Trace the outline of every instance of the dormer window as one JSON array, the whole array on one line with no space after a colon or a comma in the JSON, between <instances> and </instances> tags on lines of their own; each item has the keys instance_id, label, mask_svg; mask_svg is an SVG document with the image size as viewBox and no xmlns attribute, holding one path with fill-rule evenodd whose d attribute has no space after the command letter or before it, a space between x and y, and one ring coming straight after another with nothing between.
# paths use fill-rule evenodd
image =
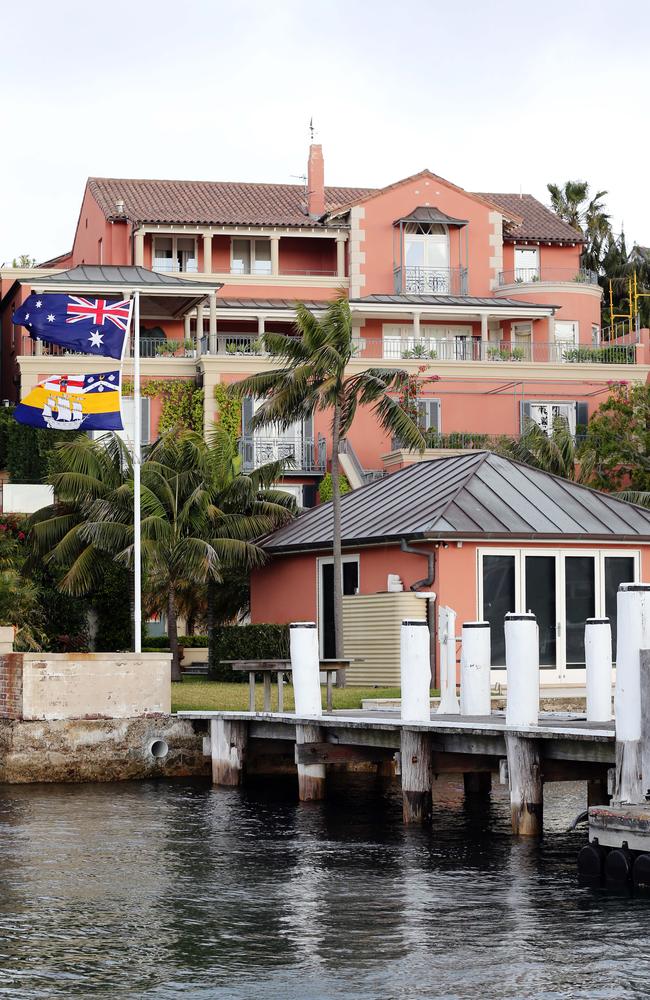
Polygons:
<instances>
[{"instance_id":1,"label":"dormer window","mask_svg":"<svg viewBox=\"0 0 650 1000\"><path fill-rule=\"evenodd\" d=\"M419 206L410 215L394 221L394 256L395 288L397 292L412 294L454 295L467 293L467 260L462 266L460 230L465 230L465 255L467 259L467 220L453 218L432 206ZM452 267L450 257L450 234L453 230L454 256L458 255L458 267Z\"/></svg>"}]
</instances>

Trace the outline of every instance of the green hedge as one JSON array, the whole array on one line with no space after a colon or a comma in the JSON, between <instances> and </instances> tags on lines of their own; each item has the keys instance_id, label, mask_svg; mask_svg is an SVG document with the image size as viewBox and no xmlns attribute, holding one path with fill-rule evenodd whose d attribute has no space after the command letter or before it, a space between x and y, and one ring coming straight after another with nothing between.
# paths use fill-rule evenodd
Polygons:
<instances>
[{"instance_id":1,"label":"green hedge","mask_svg":"<svg viewBox=\"0 0 650 1000\"><path fill-rule=\"evenodd\" d=\"M252 659L289 659L289 625L265 624L239 626L218 626L212 629L209 659L209 678L216 680L245 682L248 675L239 672L235 673L221 660Z\"/></svg>"},{"instance_id":2,"label":"green hedge","mask_svg":"<svg viewBox=\"0 0 650 1000\"><path fill-rule=\"evenodd\" d=\"M208 645L208 637L203 635L191 635L189 636L179 636L178 641L180 646L187 648L206 648ZM169 650L169 640L167 635L153 637L149 635L144 642L143 647L146 651Z\"/></svg>"}]
</instances>

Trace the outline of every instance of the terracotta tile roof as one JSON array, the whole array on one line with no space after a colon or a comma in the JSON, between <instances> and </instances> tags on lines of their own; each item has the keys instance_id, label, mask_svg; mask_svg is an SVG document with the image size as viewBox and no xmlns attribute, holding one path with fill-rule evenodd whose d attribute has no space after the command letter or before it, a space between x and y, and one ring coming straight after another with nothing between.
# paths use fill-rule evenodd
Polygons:
<instances>
[{"instance_id":1,"label":"terracotta tile roof","mask_svg":"<svg viewBox=\"0 0 650 1000\"><path fill-rule=\"evenodd\" d=\"M91 177L87 185L107 218L117 218L116 202L123 201L126 216L133 221L164 224L313 226L328 224L316 222L307 216L304 185L197 181L123 179ZM530 194L467 193L501 209L511 219L504 228L504 238L509 239L531 239L555 242L582 242L581 236ZM344 210L350 206L398 185L391 185L385 189L334 187L324 188L327 213Z\"/></svg>"},{"instance_id":2,"label":"terracotta tile roof","mask_svg":"<svg viewBox=\"0 0 650 1000\"><path fill-rule=\"evenodd\" d=\"M117 218L116 203L122 199L127 217L133 221L172 224L314 226L314 222L306 213L305 190L303 185L196 181L146 180L90 177L87 185L107 218ZM355 201L369 193L367 188L325 187L326 210L331 211L343 204Z\"/></svg>"},{"instance_id":3,"label":"terracotta tile roof","mask_svg":"<svg viewBox=\"0 0 650 1000\"><path fill-rule=\"evenodd\" d=\"M538 240L552 242L584 242L584 237L530 194L514 194L484 193L480 196L495 202L509 216L517 216L523 220L520 224L509 222L504 225L504 238L508 240Z\"/></svg>"}]
</instances>

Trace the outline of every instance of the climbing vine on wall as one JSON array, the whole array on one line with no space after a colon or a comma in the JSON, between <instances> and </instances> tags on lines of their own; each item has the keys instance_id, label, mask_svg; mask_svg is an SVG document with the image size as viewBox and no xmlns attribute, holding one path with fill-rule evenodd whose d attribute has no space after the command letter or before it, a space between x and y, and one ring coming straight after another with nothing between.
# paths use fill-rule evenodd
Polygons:
<instances>
[{"instance_id":1,"label":"climbing vine on wall","mask_svg":"<svg viewBox=\"0 0 650 1000\"><path fill-rule=\"evenodd\" d=\"M226 388L223 384L217 384L214 388L214 396L218 409L217 423L226 431L233 441L236 441L240 434L241 422L241 401L229 395Z\"/></svg>"},{"instance_id":2,"label":"climbing vine on wall","mask_svg":"<svg viewBox=\"0 0 650 1000\"><path fill-rule=\"evenodd\" d=\"M148 380L142 384L141 392L143 396L162 398L162 407L158 430L159 435L171 429L183 428L203 433L204 390L198 387L192 382L178 379L170 380ZM124 382L123 387L123 395L133 395L133 383Z\"/></svg>"}]
</instances>

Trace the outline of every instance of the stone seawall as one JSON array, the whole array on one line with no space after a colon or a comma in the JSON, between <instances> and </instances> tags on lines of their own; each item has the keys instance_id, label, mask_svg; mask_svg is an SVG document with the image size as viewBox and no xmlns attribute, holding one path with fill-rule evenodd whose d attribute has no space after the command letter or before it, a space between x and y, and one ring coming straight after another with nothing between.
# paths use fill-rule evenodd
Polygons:
<instances>
[{"instance_id":1,"label":"stone seawall","mask_svg":"<svg viewBox=\"0 0 650 1000\"><path fill-rule=\"evenodd\" d=\"M41 721L0 720L0 783L60 782L104 782L157 777L210 776L210 756L204 756L203 741L208 732L205 724L161 714L146 717L119 719L84 719Z\"/></svg>"}]
</instances>

